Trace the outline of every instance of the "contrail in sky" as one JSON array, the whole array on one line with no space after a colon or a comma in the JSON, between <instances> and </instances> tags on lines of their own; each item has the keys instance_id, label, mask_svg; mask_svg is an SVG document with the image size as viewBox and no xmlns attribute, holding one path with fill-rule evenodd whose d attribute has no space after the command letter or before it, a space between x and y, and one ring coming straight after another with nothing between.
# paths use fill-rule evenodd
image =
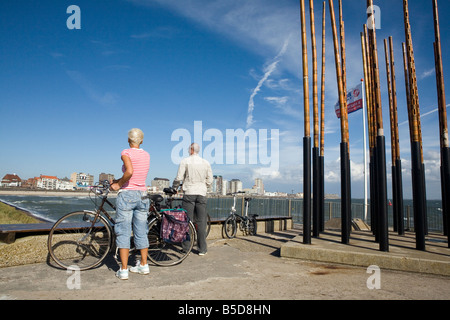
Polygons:
<instances>
[{"instance_id":1,"label":"contrail in sky","mask_svg":"<svg viewBox=\"0 0 450 320\"><path fill-rule=\"evenodd\" d=\"M260 90L261 87L271 74L276 68L281 59L282 55L286 52L287 46L288 46L290 37L288 37L285 41L282 48L275 58L274 58L272 63L268 66L265 68L265 72L264 76L260 79L257 85L253 91L249 99L248 107L247 124L247 128L249 128L253 123L254 98Z\"/></svg>"}]
</instances>

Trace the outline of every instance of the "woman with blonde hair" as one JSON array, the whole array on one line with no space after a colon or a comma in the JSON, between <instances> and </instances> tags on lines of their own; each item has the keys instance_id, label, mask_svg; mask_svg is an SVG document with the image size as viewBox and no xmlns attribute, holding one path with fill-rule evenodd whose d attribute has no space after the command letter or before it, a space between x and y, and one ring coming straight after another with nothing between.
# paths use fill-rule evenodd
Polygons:
<instances>
[{"instance_id":1,"label":"woman with blonde hair","mask_svg":"<svg viewBox=\"0 0 450 320\"><path fill-rule=\"evenodd\" d=\"M128 279L128 271L141 274L149 274L149 268L147 263L148 247L148 226L147 219L149 208L149 198L141 199L146 193L146 180L150 165L150 155L140 147L143 141L144 135L141 129L133 128L128 133L128 138L129 148L122 151L121 156L123 163L122 169L123 175L120 179L112 181L111 189L115 191L119 191L116 202L116 222L115 226L116 240L116 244L119 249L119 253L122 266L115 275L120 279ZM132 232L134 236L134 242L136 249L140 250L141 256L140 262L134 267L128 268L128 260L130 245L130 240Z\"/></svg>"}]
</instances>

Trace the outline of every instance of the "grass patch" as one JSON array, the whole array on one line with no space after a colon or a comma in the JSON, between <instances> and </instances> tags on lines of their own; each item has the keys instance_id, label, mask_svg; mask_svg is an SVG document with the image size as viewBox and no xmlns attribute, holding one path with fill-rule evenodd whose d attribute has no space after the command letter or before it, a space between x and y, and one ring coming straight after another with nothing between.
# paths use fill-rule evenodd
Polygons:
<instances>
[{"instance_id":1,"label":"grass patch","mask_svg":"<svg viewBox=\"0 0 450 320\"><path fill-rule=\"evenodd\" d=\"M0 202L0 224L16 224L35 223L39 223L41 222L37 219L30 216L24 212L6 204Z\"/></svg>"}]
</instances>

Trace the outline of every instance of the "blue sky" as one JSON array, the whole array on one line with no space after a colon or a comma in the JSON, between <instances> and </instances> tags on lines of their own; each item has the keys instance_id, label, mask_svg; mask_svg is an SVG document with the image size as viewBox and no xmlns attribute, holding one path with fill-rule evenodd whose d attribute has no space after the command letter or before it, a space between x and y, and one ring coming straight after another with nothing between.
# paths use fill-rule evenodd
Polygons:
<instances>
[{"instance_id":1,"label":"blue sky","mask_svg":"<svg viewBox=\"0 0 450 320\"><path fill-rule=\"evenodd\" d=\"M194 134L194 121L201 121L203 133L209 129L223 134L224 144L226 129L279 130L279 167L274 170L262 170L268 165L243 163L213 164L213 172L229 180L239 177L246 187L252 187L254 178L261 177L268 191L302 192L303 99L299 2L294 0L186 0L48 1L0 1L0 71L0 111L3 119L0 128L0 175L16 173L22 178L44 175L69 176L73 172L87 172L97 177L101 171L121 175L120 151L127 147L127 131L135 126L141 128L146 135L142 147L151 153L151 167L147 184L155 177L175 178L177 166L170 156L180 141L173 141L172 134L179 128ZM428 199L440 199L438 117L433 51L434 37L431 1L410 1L410 15L419 91ZM393 36L396 67L400 142L405 198L411 198L410 150L405 97L401 44L404 40L402 1L375 0L381 11L381 29L377 30L388 175L389 197L391 193L390 167L391 162L388 101L386 85L383 39ZM328 0L326 10L326 114L325 157L326 193L340 193L339 155L340 125L333 108L337 100L337 90ZM365 0L344 0L343 8L346 31L347 65L347 83L349 87L358 84L363 75L360 42L360 33L366 20ZM353 197L363 197L363 148L361 110L349 115ZM443 17L450 4L443 0L439 2L442 48L448 48L450 23ZM66 20L71 16L65 11L72 4L80 7L81 29L68 30ZM320 62L322 1L314 1L320 78ZM444 52L444 78L448 79L449 60ZM203 148L211 143L203 138ZM267 142L260 134L258 142ZM308 47L311 44L308 25ZM312 55L309 49L310 71Z\"/></svg>"}]
</instances>

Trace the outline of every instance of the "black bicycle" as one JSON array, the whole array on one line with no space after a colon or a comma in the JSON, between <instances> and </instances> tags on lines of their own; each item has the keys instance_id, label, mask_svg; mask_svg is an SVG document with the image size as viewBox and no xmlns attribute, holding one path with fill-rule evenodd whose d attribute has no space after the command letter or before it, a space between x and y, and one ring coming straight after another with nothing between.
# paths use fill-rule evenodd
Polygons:
<instances>
[{"instance_id":1,"label":"black bicycle","mask_svg":"<svg viewBox=\"0 0 450 320\"><path fill-rule=\"evenodd\" d=\"M90 197L98 208L94 211L87 210L68 213L55 222L48 236L48 249L50 255L57 265L65 269L76 268L83 270L91 269L99 265L109 253L115 251L115 257L117 261L118 250L115 245L114 220L105 208L107 203L115 212L115 206L108 198L110 183L106 181L101 184L92 187L90 191ZM149 228L148 237L149 241L148 258L154 264L160 266L171 266L181 263L189 254L196 240L196 231L193 223L189 221L189 238L188 247L183 248L181 243L166 242L161 236L161 224L164 213L163 209L172 207L172 196L176 193L170 188L164 188L164 192L167 196L165 205L161 204L165 198L159 194L146 196L151 200L148 219ZM96 205L99 199L101 204ZM130 252L136 250L132 248Z\"/></svg>"},{"instance_id":2,"label":"black bicycle","mask_svg":"<svg viewBox=\"0 0 450 320\"><path fill-rule=\"evenodd\" d=\"M236 194L244 192L238 192L233 194L233 205L231 209L229 217L225 221L223 226L225 235L229 238L233 238L236 236L237 228L238 224L240 229L245 235L257 235L257 219L256 221L257 214L248 215L248 208L251 198L247 197L244 197L245 207L245 212L244 217L236 213Z\"/></svg>"}]
</instances>

